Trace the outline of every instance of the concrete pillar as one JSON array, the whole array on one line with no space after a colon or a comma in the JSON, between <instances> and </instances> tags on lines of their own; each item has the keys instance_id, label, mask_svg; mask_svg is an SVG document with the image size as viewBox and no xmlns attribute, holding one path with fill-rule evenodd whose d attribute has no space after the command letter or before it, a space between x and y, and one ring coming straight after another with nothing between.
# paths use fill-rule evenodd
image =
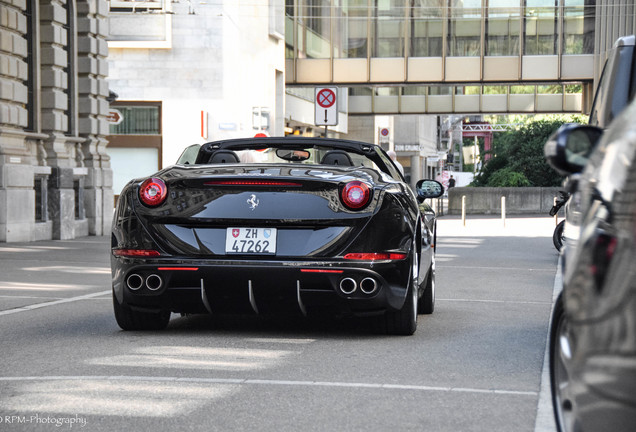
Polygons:
<instances>
[{"instance_id":1,"label":"concrete pillar","mask_svg":"<svg viewBox=\"0 0 636 432\"><path fill-rule=\"evenodd\" d=\"M416 184L420 179L424 178L422 171L421 156L419 155L412 155L411 158L411 186L415 191Z\"/></svg>"}]
</instances>

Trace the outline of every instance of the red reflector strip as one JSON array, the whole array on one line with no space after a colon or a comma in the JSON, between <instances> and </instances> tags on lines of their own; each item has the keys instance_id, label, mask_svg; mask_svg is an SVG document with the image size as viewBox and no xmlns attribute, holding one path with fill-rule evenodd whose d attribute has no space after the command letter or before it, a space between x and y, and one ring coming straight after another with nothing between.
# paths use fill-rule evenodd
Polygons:
<instances>
[{"instance_id":1,"label":"red reflector strip","mask_svg":"<svg viewBox=\"0 0 636 432\"><path fill-rule=\"evenodd\" d=\"M320 269L301 269L300 271L303 273L343 273L343 270Z\"/></svg>"},{"instance_id":2,"label":"red reflector strip","mask_svg":"<svg viewBox=\"0 0 636 432\"><path fill-rule=\"evenodd\" d=\"M199 268L195 267L160 267L156 270L163 271L198 271Z\"/></svg>"},{"instance_id":3,"label":"red reflector strip","mask_svg":"<svg viewBox=\"0 0 636 432\"><path fill-rule=\"evenodd\" d=\"M161 256L160 252L155 250L147 250L125 249L116 249L112 251L115 256L128 257L146 257Z\"/></svg>"},{"instance_id":4,"label":"red reflector strip","mask_svg":"<svg viewBox=\"0 0 636 432\"><path fill-rule=\"evenodd\" d=\"M298 187L302 185L300 183L280 181L272 181L232 180L222 181L212 181L204 182L204 185L211 186L223 186L227 185L232 186L236 185L239 186L289 186Z\"/></svg>"},{"instance_id":5,"label":"red reflector strip","mask_svg":"<svg viewBox=\"0 0 636 432\"><path fill-rule=\"evenodd\" d=\"M349 253L344 256L343 259L354 260L402 260L406 258L408 254L400 253Z\"/></svg>"}]
</instances>

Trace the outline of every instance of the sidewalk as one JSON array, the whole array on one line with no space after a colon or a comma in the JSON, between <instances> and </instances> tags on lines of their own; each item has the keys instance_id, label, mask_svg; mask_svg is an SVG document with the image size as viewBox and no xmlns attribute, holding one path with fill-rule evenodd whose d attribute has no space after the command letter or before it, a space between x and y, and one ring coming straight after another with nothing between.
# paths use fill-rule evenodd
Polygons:
<instances>
[{"instance_id":1,"label":"sidewalk","mask_svg":"<svg viewBox=\"0 0 636 432\"><path fill-rule=\"evenodd\" d=\"M446 215L438 217L438 238L449 237L490 237L494 236L505 237L546 237L551 238L556 225L555 219L547 215L513 215L509 216L504 220L498 215L467 215L465 221L464 225L460 216L450 215Z\"/></svg>"}]
</instances>

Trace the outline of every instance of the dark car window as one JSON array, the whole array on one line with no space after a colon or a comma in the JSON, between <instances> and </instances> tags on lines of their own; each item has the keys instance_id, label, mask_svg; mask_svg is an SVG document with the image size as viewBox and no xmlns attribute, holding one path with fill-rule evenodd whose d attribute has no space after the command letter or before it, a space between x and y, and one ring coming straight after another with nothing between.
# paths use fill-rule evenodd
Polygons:
<instances>
[{"instance_id":1,"label":"dark car window","mask_svg":"<svg viewBox=\"0 0 636 432\"><path fill-rule=\"evenodd\" d=\"M632 61L634 57L634 46L621 46L612 51L606 63L601 76L600 83L595 96L589 120L589 124L602 128L606 128L613 119L626 107L636 91L632 75Z\"/></svg>"}]
</instances>

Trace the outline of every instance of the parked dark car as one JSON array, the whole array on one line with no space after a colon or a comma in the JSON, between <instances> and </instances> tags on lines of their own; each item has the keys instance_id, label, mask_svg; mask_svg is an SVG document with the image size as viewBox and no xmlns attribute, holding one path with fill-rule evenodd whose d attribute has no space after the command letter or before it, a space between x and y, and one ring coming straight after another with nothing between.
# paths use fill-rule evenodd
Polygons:
<instances>
[{"instance_id":1,"label":"parked dark car","mask_svg":"<svg viewBox=\"0 0 636 432\"><path fill-rule=\"evenodd\" d=\"M304 315L320 312L374 317L380 329L391 334L411 335L416 331L418 313L434 312L434 263L435 215L423 200L443 195L442 185L432 180L420 180L415 195L384 151L376 145L345 140L306 138L254 138L212 142L186 149L177 164L148 177L130 181L120 195L113 222L111 259L114 313L119 326L125 330L160 329L167 327L171 313L252 314L273 314L292 313Z\"/></svg>"},{"instance_id":2,"label":"parked dark car","mask_svg":"<svg viewBox=\"0 0 636 432\"><path fill-rule=\"evenodd\" d=\"M588 121L589 125L604 129L608 128L612 121L626 108L636 95L636 35L629 35L617 39L613 47L608 53L595 94ZM581 222L581 212L579 208L579 198L576 192L577 188L578 173L561 172L565 175L570 175L565 185L566 192L572 195L564 207L566 217L563 222L563 228L562 232L563 244L568 245L572 248L578 239ZM566 246L564 253L568 254Z\"/></svg>"},{"instance_id":3,"label":"parked dark car","mask_svg":"<svg viewBox=\"0 0 636 432\"><path fill-rule=\"evenodd\" d=\"M633 120L636 115L636 103L632 103L611 125L607 131L591 126L569 125L562 128L546 143L546 155L551 165L565 174L579 173L576 197L581 217L579 235L575 243L566 245L567 258L563 260L563 288L553 311L550 341L550 367L554 412L559 431L633 431L636 426L636 125Z\"/></svg>"}]
</instances>

